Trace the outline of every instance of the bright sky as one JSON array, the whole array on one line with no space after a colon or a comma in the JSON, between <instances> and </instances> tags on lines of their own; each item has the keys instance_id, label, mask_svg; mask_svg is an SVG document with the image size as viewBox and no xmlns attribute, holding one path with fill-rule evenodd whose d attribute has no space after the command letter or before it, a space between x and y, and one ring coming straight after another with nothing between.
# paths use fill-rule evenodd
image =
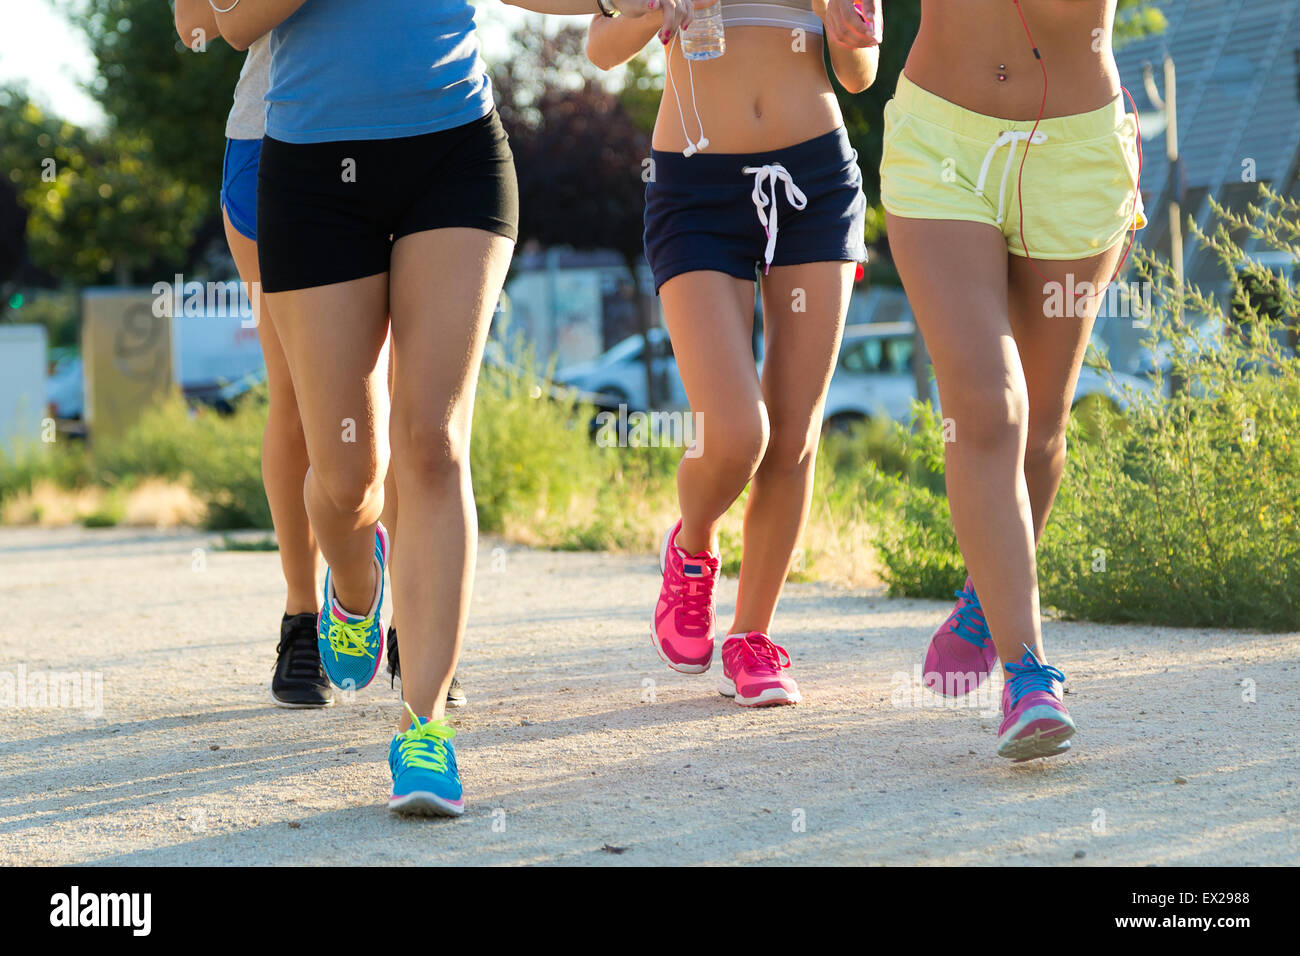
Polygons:
<instances>
[{"instance_id":1,"label":"bright sky","mask_svg":"<svg viewBox=\"0 0 1300 956\"><path fill-rule=\"evenodd\" d=\"M96 125L104 118L97 105L80 86L94 77L95 65L83 33L72 25L59 10L58 0L4 0L3 28L0 32L0 84L21 83L37 102L79 125ZM510 28L531 14L493 0L479 0L476 19L486 59L501 54ZM557 24L568 20L585 25L588 17L552 18ZM159 0L160 16L163 5L166 0Z\"/></svg>"}]
</instances>

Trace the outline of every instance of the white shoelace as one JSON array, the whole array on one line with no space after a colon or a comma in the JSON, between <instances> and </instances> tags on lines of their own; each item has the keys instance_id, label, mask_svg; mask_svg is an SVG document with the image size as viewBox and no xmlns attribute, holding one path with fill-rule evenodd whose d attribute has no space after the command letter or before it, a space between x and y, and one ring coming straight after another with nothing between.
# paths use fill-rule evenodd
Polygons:
<instances>
[{"instance_id":1,"label":"white shoelace","mask_svg":"<svg viewBox=\"0 0 1300 956\"><path fill-rule=\"evenodd\" d=\"M982 196L991 162L997 150L1008 145L1012 145L1008 152L999 192L998 210L996 222L1000 227L1004 220L1006 183L1018 149L1012 144L1027 140L1036 145L1045 142L1048 137L1041 129L1034 133L1031 140L1029 131L1021 131L1005 131L1000 134L985 154L975 190L976 196Z\"/></svg>"},{"instance_id":2,"label":"white shoelace","mask_svg":"<svg viewBox=\"0 0 1300 956\"><path fill-rule=\"evenodd\" d=\"M775 251L778 233L778 183L784 182L787 201L796 209L801 210L807 207L807 198L794 182L788 170L780 162L754 167L743 167L742 174L755 176L752 198L760 222L766 231L768 239L765 252L765 275L770 268ZM768 183L772 184L770 197L763 189Z\"/></svg>"}]
</instances>

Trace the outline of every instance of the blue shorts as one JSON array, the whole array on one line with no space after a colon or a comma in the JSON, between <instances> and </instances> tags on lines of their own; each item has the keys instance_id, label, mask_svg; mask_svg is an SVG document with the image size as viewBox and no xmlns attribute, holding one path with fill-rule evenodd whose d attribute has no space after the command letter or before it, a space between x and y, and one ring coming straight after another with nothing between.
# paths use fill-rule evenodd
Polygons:
<instances>
[{"instance_id":1,"label":"blue shorts","mask_svg":"<svg viewBox=\"0 0 1300 956\"><path fill-rule=\"evenodd\" d=\"M768 267L828 261L866 261L864 235L866 205L856 153L842 128L786 148L751 154L698 153L688 158L677 152L652 151L653 169L646 191L644 245L657 290L669 279L689 271L710 270L749 280Z\"/></svg>"},{"instance_id":2,"label":"blue shorts","mask_svg":"<svg viewBox=\"0 0 1300 956\"><path fill-rule=\"evenodd\" d=\"M223 165L223 176L220 198L222 206L234 227L240 234L253 241L257 241L257 194L258 172L262 143L261 139L247 140L227 139Z\"/></svg>"}]
</instances>

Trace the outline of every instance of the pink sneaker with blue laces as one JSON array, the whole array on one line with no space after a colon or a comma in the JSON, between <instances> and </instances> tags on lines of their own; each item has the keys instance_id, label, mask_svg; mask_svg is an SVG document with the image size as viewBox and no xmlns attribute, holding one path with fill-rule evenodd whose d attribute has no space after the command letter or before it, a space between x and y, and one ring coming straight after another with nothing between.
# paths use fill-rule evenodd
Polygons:
<instances>
[{"instance_id":1,"label":"pink sneaker with blue laces","mask_svg":"<svg viewBox=\"0 0 1300 956\"><path fill-rule=\"evenodd\" d=\"M947 697L958 697L975 691L988 676L997 660L997 652L972 582L968 576L963 588L953 593L958 601L953 611L931 638L924 662L924 684L933 691Z\"/></svg>"},{"instance_id":2,"label":"pink sneaker with blue laces","mask_svg":"<svg viewBox=\"0 0 1300 956\"><path fill-rule=\"evenodd\" d=\"M1077 728L1062 702L1064 675L1059 669L1041 663L1026 645L1026 653L1020 662L1009 663L1006 668L1009 675L1003 689L1003 718L999 729L997 754L1017 762L1060 754L1068 750Z\"/></svg>"}]
</instances>

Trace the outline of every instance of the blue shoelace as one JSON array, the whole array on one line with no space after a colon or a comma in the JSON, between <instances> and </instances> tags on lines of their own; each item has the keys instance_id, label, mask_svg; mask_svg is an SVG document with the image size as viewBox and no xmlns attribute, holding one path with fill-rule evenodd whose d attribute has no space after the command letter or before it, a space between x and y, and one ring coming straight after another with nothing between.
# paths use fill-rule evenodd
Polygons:
<instances>
[{"instance_id":1,"label":"blue shoelace","mask_svg":"<svg viewBox=\"0 0 1300 956\"><path fill-rule=\"evenodd\" d=\"M977 596L972 585L968 585L953 593L960 603L951 616L953 622L952 629L958 636L982 650L991 638L984 615Z\"/></svg>"},{"instance_id":2,"label":"blue shoelace","mask_svg":"<svg viewBox=\"0 0 1300 956\"><path fill-rule=\"evenodd\" d=\"M1055 693L1053 682L1064 683L1065 675L1059 669L1041 663L1026 645L1021 645L1026 647L1026 655L1017 663L1007 663L1007 670L1012 675L1007 682L1010 690L1011 703L1013 707L1027 694L1037 691Z\"/></svg>"}]
</instances>

